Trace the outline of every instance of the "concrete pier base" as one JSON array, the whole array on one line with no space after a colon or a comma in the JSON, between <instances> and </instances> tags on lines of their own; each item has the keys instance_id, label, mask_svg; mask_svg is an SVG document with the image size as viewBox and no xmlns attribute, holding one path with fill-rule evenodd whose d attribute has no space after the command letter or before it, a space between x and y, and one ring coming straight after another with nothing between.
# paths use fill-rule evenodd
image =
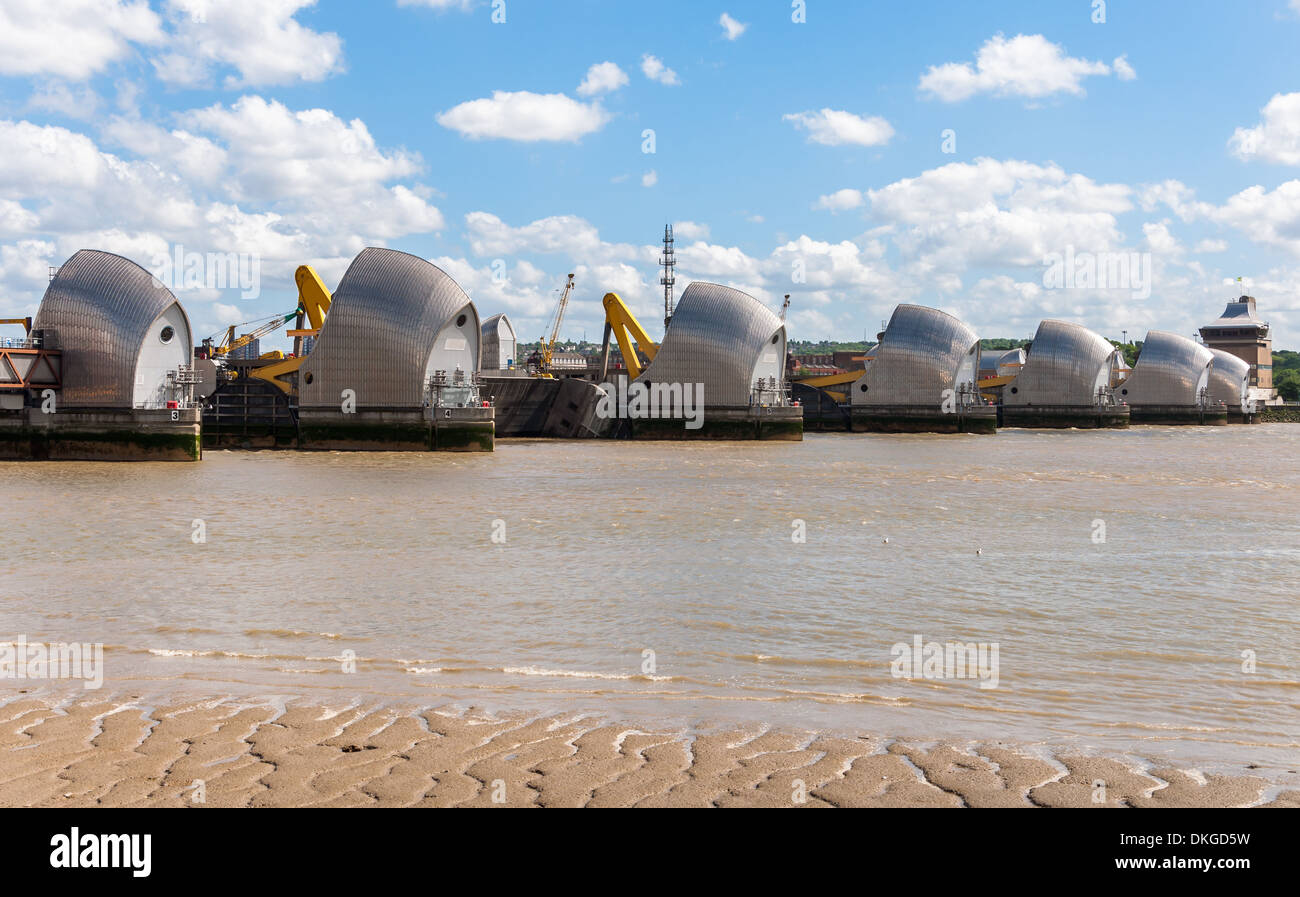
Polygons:
<instances>
[{"instance_id":1,"label":"concrete pier base","mask_svg":"<svg viewBox=\"0 0 1300 897\"><path fill-rule=\"evenodd\" d=\"M1159 405L1131 405L1130 418L1133 424L1156 425L1198 425L1221 426L1228 424L1228 411L1224 408L1213 408L1207 409L1194 406Z\"/></svg>"},{"instance_id":2,"label":"concrete pier base","mask_svg":"<svg viewBox=\"0 0 1300 897\"><path fill-rule=\"evenodd\" d=\"M1085 406L1035 405L1004 405L1001 409L1001 426L1019 428L1088 429L1111 428L1128 428L1130 423L1130 411L1128 406L1111 406L1105 407Z\"/></svg>"},{"instance_id":3,"label":"concrete pier base","mask_svg":"<svg viewBox=\"0 0 1300 897\"><path fill-rule=\"evenodd\" d=\"M169 410L163 409L108 410L100 409L60 409L53 413L43 413L39 407L0 412L0 460L139 461L197 461L201 459L201 418L199 408Z\"/></svg>"},{"instance_id":4,"label":"concrete pier base","mask_svg":"<svg viewBox=\"0 0 1300 897\"><path fill-rule=\"evenodd\" d=\"M387 409L367 409L345 414L339 409L299 408L299 448L306 450L337 451L492 451L494 447L494 409L490 407L465 407L459 408Z\"/></svg>"},{"instance_id":5,"label":"concrete pier base","mask_svg":"<svg viewBox=\"0 0 1300 897\"><path fill-rule=\"evenodd\" d=\"M855 405L850 408L851 432L916 433L956 433L995 434L997 427L997 409L993 406L974 406L946 413L935 407L926 406L876 405Z\"/></svg>"},{"instance_id":6,"label":"concrete pier base","mask_svg":"<svg viewBox=\"0 0 1300 897\"><path fill-rule=\"evenodd\" d=\"M622 421L623 432L632 439L649 440L764 440L801 441L803 433L803 410L797 406L748 407L706 406L703 410L701 427L687 430L684 419L637 419Z\"/></svg>"}]
</instances>

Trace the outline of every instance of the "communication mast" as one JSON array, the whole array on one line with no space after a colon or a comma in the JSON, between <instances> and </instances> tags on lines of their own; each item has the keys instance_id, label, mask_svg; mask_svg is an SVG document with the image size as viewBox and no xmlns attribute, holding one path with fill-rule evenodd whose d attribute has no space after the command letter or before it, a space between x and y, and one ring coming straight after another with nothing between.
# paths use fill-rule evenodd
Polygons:
<instances>
[{"instance_id":1,"label":"communication mast","mask_svg":"<svg viewBox=\"0 0 1300 897\"><path fill-rule=\"evenodd\" d=\"M673 229L671 224L666 224L663 241L664 248L659 264L665 269L660 281L664 288L664 304L665 310L664 325L666 330L673 314L673 291L675 280L674 274L675 262Z\"/></svg>"}]
</instances>

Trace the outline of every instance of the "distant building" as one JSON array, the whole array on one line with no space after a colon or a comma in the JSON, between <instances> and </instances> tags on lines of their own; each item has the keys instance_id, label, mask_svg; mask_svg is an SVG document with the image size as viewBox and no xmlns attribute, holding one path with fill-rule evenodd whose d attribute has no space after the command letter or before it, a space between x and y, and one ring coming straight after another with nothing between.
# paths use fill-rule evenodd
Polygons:
<instances>
[{"instance_id":1,"label":"distant building","mask_svg":"<svg viewBox=\"0 0 1300 897\"><path fill-rule=\"evenodd\" d=\"M575 351L557 351L552 354L551 361L551 367L553 371L573 371L578 372L585 371L587 364L587 358Z\"/></svg>"},{"instance_id":2,"label":"distant building","mask_svg":"<svg viewBox=\"0 0 1300 897\"><path fill-rule=\"evenodd\" d=\"M1280 401L1273 386L1271 329L1269 323L1258 317L1255 297L1243 295L1239 299L1228 302L1222 316L1199 328L1202 340L1207 347L1224 351L1241 359L1250 365L1249 381L1251 398L1261 403L1275 403Z\"/></svg>"}]
</instances>

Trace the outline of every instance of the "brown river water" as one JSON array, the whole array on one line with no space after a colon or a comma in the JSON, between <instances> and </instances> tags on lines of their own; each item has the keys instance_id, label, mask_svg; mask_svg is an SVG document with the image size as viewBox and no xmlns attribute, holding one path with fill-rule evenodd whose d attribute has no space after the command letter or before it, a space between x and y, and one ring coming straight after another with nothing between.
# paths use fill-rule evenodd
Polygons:
<instances>
[{"instance_id":1,"label":"brown river water","mask_svg":"<svg viewBox=\"0 0 1300 897\"><path fill-rule=\"evenodd\" d=\"M504 440L488 455L207 452L201 464L0 464L7 532L0 589L0 640L104 643L104 694L306 696L329 702L414 701L533 713L580 712L683 728L748 723L915 738L984 739L1122 752L1234 769L1251 762L1284 779L1300 765L1300 425L1135 429L1127 431L1003 431L995 436L809 434L803 443L660 443ZM916 640L997 645L997 688L970 678L899 678L891 647ZM79 683L4 679L3 693L87 694Z\"/></svg>"}]
</instances>

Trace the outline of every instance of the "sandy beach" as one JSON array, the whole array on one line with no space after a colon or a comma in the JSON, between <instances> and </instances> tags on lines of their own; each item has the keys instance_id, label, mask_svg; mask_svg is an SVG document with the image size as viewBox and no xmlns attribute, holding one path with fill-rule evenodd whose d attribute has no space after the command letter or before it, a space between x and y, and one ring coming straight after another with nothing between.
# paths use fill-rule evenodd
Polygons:
<instances>
[{"instance_id":1,"label":"sandy beach","mask_svg":"<svg viewBox=\"0 0 1300 897\"><path fill-rule=\"evenodd\" d=\"M305 702L224 698L151 708L137 702L98 699L60 702L20 697L0 707L0 806L546 806L628 806L1059 807L1300 806L1300 793L1252 775L1224 776L1172 768L1141 768L1130 759L1049 754L1008 744L909 743L864 735L856 738L754 729L699 733L642 730L589 717L500 718L471 710L358 705L335 709ZM1105 783L1104 802L1095 799L1098 780Z\"/></svg>"}]
</instances>

